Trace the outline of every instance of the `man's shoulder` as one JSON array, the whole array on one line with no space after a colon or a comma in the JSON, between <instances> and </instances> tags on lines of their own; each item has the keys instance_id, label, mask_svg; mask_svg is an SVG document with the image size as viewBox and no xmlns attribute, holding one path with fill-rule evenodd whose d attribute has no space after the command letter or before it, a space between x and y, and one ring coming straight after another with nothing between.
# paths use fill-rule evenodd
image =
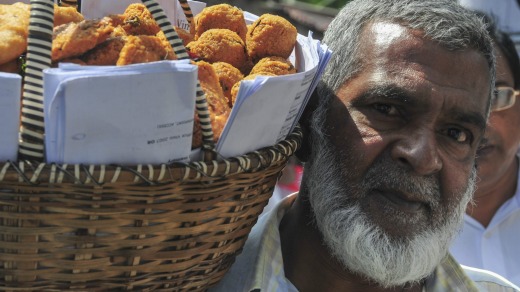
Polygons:
<instances>
[{"instance_id":1,"label":"man's shoulder","mask_svg":"<svg viewBox=\"0 0 520 292\"><path fill-rule=\"evenodd\" d=\"M460 265L469 278L474 281L478 288L482 291L513 291L520 292L520 288L515 285L503 277L497 274L490 271Z\"/></svg>"}]
</instances>

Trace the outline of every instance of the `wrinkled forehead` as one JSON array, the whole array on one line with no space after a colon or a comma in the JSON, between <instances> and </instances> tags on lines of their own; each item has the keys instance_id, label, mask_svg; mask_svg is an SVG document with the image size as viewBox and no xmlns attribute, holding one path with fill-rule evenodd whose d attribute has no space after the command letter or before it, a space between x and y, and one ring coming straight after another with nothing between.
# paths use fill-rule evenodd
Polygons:
<instances>
[{"instance_id":1,"label":"wrinkled forehead","mask_svg":"<svg viewBox=\"0 0 520 292\"><path fill-rule=\"evenodd\" d=\"M479 51L470 48L457 51L450 51L437 43L425 37L422 31L409 28L397 23L385 21L368 23L363 30L360 45L362 70L375 69L387 73L401 75L409 74L419 78L426 79L440 86L456 88L470 88L482 90L484 94L488 94L491 75L486 58Z\"/></svg>"}]
</instances>

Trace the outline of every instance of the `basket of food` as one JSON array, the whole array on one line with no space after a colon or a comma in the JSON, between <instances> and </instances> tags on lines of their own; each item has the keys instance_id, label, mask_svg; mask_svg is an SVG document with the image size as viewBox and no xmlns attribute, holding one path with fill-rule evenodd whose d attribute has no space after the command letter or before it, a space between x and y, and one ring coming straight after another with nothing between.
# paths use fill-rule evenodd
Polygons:
<instances>
[{"instance_id":1,"label":"basket of food","mask_svg":"<svg viewBox=\"0 0 520 292\"><path fill-rule=\"evenodd\" d=\"M23 92L22 96L17 159L0 161L0 291L138 291L203 290L218 282L228 269L241 249L251 229L270 197L279 174L301 141L301 133L298 127L274 145L236 156L222 157L214 150L219 117L229 115L227 110L218 108L215 99L222 98L224 91L229 91L228 101L233 102L232 86L217 87L206 80L215 80L214 67L208 63L219 63L206 55L207 51L195 43L188 44L189 52L207 63L199 66L196 93L196 113L193 125L193 144L201 143L203 156L199 160L132 164L117 163L95 164L58 162L46 160L45 138L50 129L43 119L47 115L42 96L45 85L42 71L56 63L55 58L81 64L98 65L102 60L121 65L143 62L132 59L130 51L123 58L121 50L127 47L120 40L161 44L166 40L169 45L146 55L149 61L169 59L188 59L189 55L183 44L179 28L173 27L155 1L143 0L148 12L139 7L140 14L112 16L108 21L87 22L81 19L61 27L52 27L58 15L63 16L51 0L32 0L31 5ZM87 53L64 53L71 46L61 41L57 33L75 31L67 40L80 40L84 32L95 27L97 39ZM237 75L251 69L261 58L261 54L255 49L254 61L248 64L245 59ZM204 39L204 30L201 25L186 33ZM110 47L109 53L119 48L117 58L104 51L100 54L93 49ZM90 38L71 47L84 49L92 43ZM135 31L151 29L155 38L145 37ZM276 70L294 70L282 60ZM20 23L23 7L19 6L13 14ZM67 18L76 13L66 10ZM236 53L227 62L237 59ZM190 22L195 21L186 13Z\"/></svg>"}]
</instances>

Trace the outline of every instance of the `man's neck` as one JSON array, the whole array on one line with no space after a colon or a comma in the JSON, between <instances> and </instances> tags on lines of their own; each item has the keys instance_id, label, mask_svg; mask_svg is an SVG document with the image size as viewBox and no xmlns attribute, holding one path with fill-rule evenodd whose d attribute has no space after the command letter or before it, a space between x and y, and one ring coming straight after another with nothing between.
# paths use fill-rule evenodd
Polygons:
<instances>
[{"instance_id":1,"label":"man's neck","mask_svg":"<svg viewBox=\"0 0 520 292\"><path fill-rule=\"evenodd\" d=\"M483 225L485 227L487 227L498 210L507 200L514 196L517 188L519 166L518 157L511 165L505 176L501 177L500 181L491 183L489 185L481 184L480 188L478 188L474 196L474 204L469 204L466 213Z\"/></svg>"},{"instance_id":2,"label":"man's neck","mask_svg":"<svg viewBox=\"0 0 520 292\"><path fill-rule=\"evenodd\" d=\"M292 206L284 216L280 225L280 233L285 275L300 292L311 291L405 291L421 291L423 285L419 284L409 287L403 287L383 288L343 268L330 254L326 246L322 243L321 234L312 221L309 203L304 201L298 196Z\"/></svg>"}]
</instances>

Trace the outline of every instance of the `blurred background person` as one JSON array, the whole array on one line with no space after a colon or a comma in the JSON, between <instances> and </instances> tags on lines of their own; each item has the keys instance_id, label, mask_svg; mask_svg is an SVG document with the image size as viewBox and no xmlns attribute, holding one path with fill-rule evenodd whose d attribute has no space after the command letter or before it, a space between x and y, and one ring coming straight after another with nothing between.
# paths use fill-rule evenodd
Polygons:
<instances>
[{"instance_id":1,"label":"blurred background person","mask_svg":"<svg viewBox=\"0 0 520 292\"><path fill-rule=\"evenodd\" d=\"M520 285L520 191L518 183L519 179L519 162L518 151L520 144L520 103L518 98L520 83L520 68L519 59L513 43L506 33L497 30L491 20L487 18L490 25L489 30L494 41L497 58L496 93L486 131L482 143L477 152L478 181L473 204L468 205L465 216L463 230L452 246L451 251L454 256L461 264L492 271L505 277L517 285Z\"/></svg>"},{"instance_id":2,"label":"blurred background person","mask_svg":"<svg viewBox=\"0 0 520 292\"><path fill-rule=\"evenodd\" d=\"M482 11L496 19L496 24L499 29L509 35L515 44L517 52L520 54L520 0L459 0L459 3L463 6L473 10Z\"/></svg>"}]
</instances>

